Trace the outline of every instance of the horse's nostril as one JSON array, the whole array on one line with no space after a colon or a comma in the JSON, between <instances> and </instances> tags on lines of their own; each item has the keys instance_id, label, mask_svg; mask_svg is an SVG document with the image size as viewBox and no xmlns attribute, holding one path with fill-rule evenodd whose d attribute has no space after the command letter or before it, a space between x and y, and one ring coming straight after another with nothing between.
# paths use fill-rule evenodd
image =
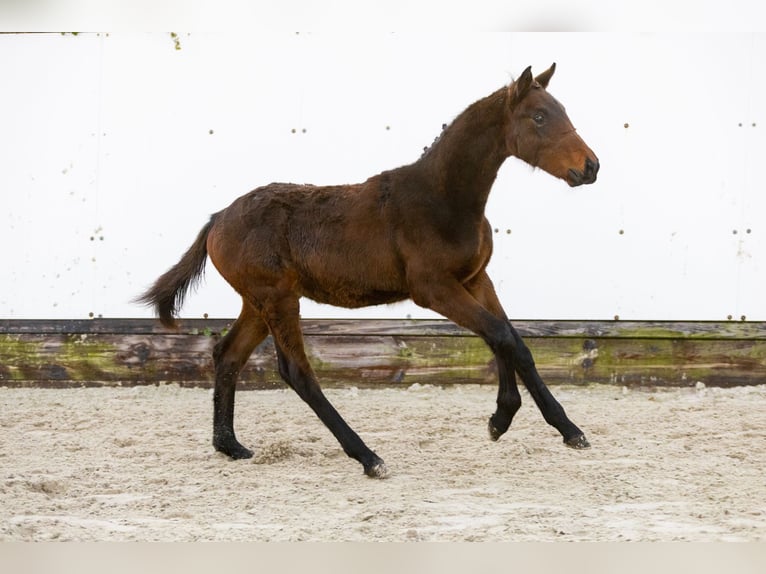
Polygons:
<instances>
[{"instance_id":1,"label":"horse's nostril","mask_svg":"<svg viewBox=\"0 0 766 574\"><path fill-rule=\"evenodd\" d=\"M600 165L598 160L592 160L588 158L585 163L585 168L584 173L585 179L591 181L595 181Z\"/></svg>"}]
</instances>

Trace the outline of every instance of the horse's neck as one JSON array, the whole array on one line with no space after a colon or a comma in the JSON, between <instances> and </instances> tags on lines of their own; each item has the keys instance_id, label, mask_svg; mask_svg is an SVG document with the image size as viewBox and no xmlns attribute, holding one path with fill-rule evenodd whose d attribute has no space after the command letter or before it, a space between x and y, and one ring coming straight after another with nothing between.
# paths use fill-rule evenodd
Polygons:
<instances>
[{"instance_id":1,"label":"horse's neck","mask_svg":"<svg viewBox=\"0 0 766 574\"><path fill-rule=\"evenodd\" d=\"M482 216L493 183L500 167L508 155L505 140L506 105L505 90L499 91L471 105L448 126L432 147L418 162L433 184L433 192L442 195L442 200L454 204L455 208L467 215L472 212Z\"/></svg>"}]
</instances>

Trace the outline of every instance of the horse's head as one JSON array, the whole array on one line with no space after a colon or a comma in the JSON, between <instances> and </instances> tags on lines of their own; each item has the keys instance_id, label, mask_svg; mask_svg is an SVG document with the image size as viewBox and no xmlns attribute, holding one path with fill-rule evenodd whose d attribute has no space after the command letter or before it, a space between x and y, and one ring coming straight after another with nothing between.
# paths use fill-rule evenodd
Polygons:
<instances>
[{"instance_id":1,"label":"horse's head","mask_svg":"<svg viewBox=\"0 0 766 574\"><path fill-rule=\"evenodd\" d=\"M549 69L535 78L529 66L519 78L508 87L511 118L506 136L509 153L536 167L540 168L554 176L564 180L571 186L594 183L599 169L599 159L580 137L569 119L563 106L547 92L546 88L555 70L555 62Z\"/></svg>"}]
</instances>

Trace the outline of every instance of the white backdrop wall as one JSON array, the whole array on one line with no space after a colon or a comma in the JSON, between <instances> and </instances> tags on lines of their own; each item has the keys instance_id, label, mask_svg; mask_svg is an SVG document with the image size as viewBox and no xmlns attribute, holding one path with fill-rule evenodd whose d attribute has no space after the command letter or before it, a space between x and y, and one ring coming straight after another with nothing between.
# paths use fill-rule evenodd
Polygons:
<instances>
[{"instance_id":1,"label":"white backdrop wall","mask_svg":"<svg viewBox=\"0 0 766 574\"><path fill-rule=\"evenodd\" d=\"M148 317L151 313L130 301L180 257L210 215L247 191L273 181L322 184L357 182L383 170L414 161L447 123L469 104L510 81L528 65L541 72L554 61L559 65L549 89L566 107L579 132L599 156L602 165L597 184L575 189L512 158L501 169L488 205L488 216L497 233L490 273L511 317L531 319L631 319L678 320L766 319L766 196L760 174L766 154L766 34L262 34L148 34L0 35L0 202L0 245L0 318ZM239 298L209 265L205 283L187 300L183 317L233 317L239 313ZM302 302L304 317L433 317L411 303L351 311Z\"/></svg>"}]
</instances>

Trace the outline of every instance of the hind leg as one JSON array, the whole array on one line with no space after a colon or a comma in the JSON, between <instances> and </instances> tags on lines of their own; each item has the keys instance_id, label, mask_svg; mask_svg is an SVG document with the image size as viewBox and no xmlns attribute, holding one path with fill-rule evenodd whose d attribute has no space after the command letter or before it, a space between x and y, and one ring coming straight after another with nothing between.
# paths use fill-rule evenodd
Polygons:
<instances>
[{"instance_id":1,"label":"hind leg","mask_svg":"<svg viewBox=\"0 0 766 574\"><path fill-rule=\"evenodd\" d=\"M280 374L285 381L311 408L336 438L348 456L355 459L362 464L366 475L375 478L386 478L387 470L383 460L367 447L360 437L353 431L324 395L305 354L299 320L299 301L291 294L276 302L268 314L268 323L274 340L278 358L278 366Z\"/></svg>"},{"instance_id":2,"label":"hind leg","mask_svg":"<svg viewBox=\"0 0 766 574\"><path fill-rule=\"evenodd\" d=\"M249 458L253 456L253 452L241 445L236 438L233 427L236 381L241 370L257 345L263 341L269 332L266 325L249 304L243 301L243 307L240 315L229 332L215 347L213 352L215 369L213 432L213 445L216 450L236 459Z\"/></svg>"}]
</instances>

